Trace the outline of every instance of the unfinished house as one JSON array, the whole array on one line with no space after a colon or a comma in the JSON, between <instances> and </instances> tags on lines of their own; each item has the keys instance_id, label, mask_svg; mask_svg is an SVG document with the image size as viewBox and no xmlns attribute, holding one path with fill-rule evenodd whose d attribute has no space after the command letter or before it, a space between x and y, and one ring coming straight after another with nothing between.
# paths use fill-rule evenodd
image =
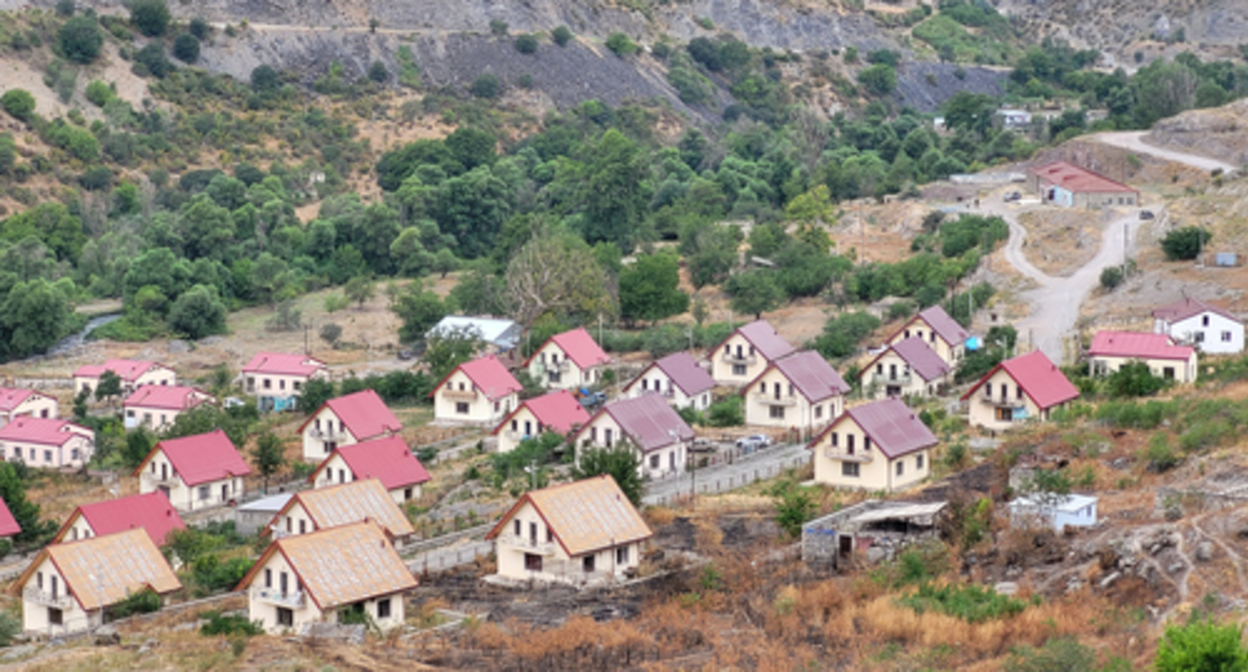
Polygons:
<instances>
[{"instance_id":1,"label":"unfinished house","mask_svg":"<svg viewBox=\"0 0 1248 672\"><path fill-rule=\"evenodd\" d=\"M893 559L899 550L913 543L937 537L940 518L948 502L919 503L898 501L884 501L871 499L806 523L802 527L801 553L803 561L813 566L829 567L836 569L847 566L857 556L874 563Z\"/></svg>"}]
</instances>

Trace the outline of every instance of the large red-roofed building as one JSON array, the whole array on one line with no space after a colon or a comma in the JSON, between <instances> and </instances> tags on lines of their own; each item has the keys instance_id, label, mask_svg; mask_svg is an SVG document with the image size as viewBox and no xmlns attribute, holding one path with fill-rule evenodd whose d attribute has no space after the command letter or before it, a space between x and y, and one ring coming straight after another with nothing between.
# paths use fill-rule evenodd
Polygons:
<instances>
[{"instance_id":1,"label":"large red-roofed building","mask_svg":"<svg viewBox=\"0 0 1248 672\"><path fill-rule=\"evenodd\" d=\"M77 507L66 520L53 539L52 543L66 542L111 534L140 527L145 530L157 546L163 546L168 540L168 534L174 530L185 529L185 524L176 510L162 492L154 491L149 493L102 501Z\"/></svg>"},{"instance_id":2,"label":"large red-roofed building","mask_svg":"<svg viewBox=\"0 0 1248 672\"><path fill-rule=\"evenodd\" d=\"M67 467L80 467L91 459L94 449L94 432L90 429L64 420L27 417L18 417L0 429L0 460L22 461L29 466L58 468Z\"/></svg>"},{"instance_id":3,"label":"large red-roofed building","mask_svg":"<svg viewBox=\"0 0 1248 672\"><path fill-rule=\"evenodd\" d=\"M1169 335L1154 333L1118 331L1100 331L1095 336L1087 354L1089 359L1091 372L1094 376L1104 376L1116 372L1125 364L1132 362L1146 363L1154 376L1182 383L1195 382L1198 371L1196 351L1194 347L1177 345Z\"/></svg>"},{"instance_id":4,"label":"large red-roofed building","mask_svg":"<svg viewBox=\"0 0 1248 672\"><path fill-rule=\"evenodd\" d=\"M1087 169L1064 161L1058 161L1028 169L1028 182L1031 189L1038 194L1043 202L1070 207L1103 208L1119 206L1134 207L1140 204L1139 191Z\"/></svg>"},{"instance_id":5,"label":"large red-roofed building","mask_svg":"<svg viewBox=\"0 0 1248 672\"><path fill-rule=\"evenodd\" d=\"M257 397L259 408L263 411L279 411L293 410L304 385L314 378L329 378L329 367L320 360L307 355L282 353L262 352L257 354L241 369L245 391Z\"/></svg>"},{"instance_id":6,"label":"large red-roofed building","mask_svg":"<svg viewBox=\"0 0 1248 672\"><path fill-rule=\"evenodd\" d=\"M144 426L157 431L161 431L171 426L181 413L206 402L212 403L215 399L210 395L193 387L172 385L171 386L147 385L136 390L123 401L124 426L128 429Z\"/></svg>"},{"instance_id":7,"label":"large red-roofed building","mask_svg":"<svg viewBox=\"0 0 1248 672\"><path fill-rule=\"evenodd\" d=\"M113 371L121 380L122 394L128 395L138 388L145 385L177 385L176 373L169 367L158 363L140 360L110 359L101 365L85 365L77 369L73 375L73 387L75 396L85 390L92 394L98 388L100 377L107 371Z\"/></svg>"}]
</instances>

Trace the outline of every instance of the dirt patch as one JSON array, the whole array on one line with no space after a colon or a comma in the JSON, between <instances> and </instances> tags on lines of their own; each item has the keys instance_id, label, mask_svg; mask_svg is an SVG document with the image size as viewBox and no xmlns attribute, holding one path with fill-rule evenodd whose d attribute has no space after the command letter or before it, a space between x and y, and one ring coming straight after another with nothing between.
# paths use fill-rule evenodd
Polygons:
<instances>
[{"instance_id":1,"label":"dirt patch","mask_svg":"<svg viewBox=\"0 0 1248 672\"><path fill-rule=\"evenodd\" d=\"M1069 276L1092 260L1098 252L1107 220L1105 214L1079 210L1047 208L1020 214L1017 221L1027 229L1028 236L1023 248L1029 262L1048 275L1063 277Z\"/></svg>"}]
</instances>

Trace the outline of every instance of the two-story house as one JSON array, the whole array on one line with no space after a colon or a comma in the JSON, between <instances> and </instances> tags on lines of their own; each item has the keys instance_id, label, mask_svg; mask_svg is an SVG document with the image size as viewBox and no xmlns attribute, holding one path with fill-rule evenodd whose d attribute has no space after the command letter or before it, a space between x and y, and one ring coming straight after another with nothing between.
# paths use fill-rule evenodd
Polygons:
<instances>
[{"instance_id":1,"label":"two-story house","mask_svg":"<svg viewBox=\"0 0 1248 672\"><path fill-rule=\"evenodd\" d=\"M383 632L405 623L404 598L418 583L381 528L371 522L356 522L302 535L275 539L235 588L248 594L248 620L261 624L267 633L299 632L306 624L318 622L356 622L361 615Z\"/></svg>"},{"instance_id":2,"label":"two-story house","mask_svg":"<svg viewBox=\"0 0 1248 672\"><path fill-rule=\"evenodd\" d=\"M645 542L654 534L611 476L604 475L562 484L524 493L485 538L495 542L498 576L519 581L533 580L577 584L609 581L632 575L638 566Z\"/></svg>"},{"instance_id":3,"label":"two-story house","mask_svg":"<svg viewBox=\"0 0 1248 672\"><path fill-rule=\"evenodd\" d=\"M661 395L675 408L690 408L700 411L707 409L711 404L715 381L710 375L689 353L677 352L657 360L644 369L640 375L623 389L624 396L634 397L653 392Z\"/></svg>"},{"instance_id":4,"label":"two-story house","mask_svg":"<svg viewBox=\"0 0 1248 672\"><path fill-rule=\"evenodd\" d=\"M1079 391L1040 350L1009 359L999 364L986 374L961 397L968 403L970 424L994 431L1007 429L1030 419L1047 420L1051 412L1078 397Z\"/></svg>"},{"instance_id":5,"label":"two-story house","mask_svg":"<svg viewBox=\"0 0 1248 672\"><path fill-rule=\"evenodd\" d=\"M11 588L12 594L22 600L23 632L33 636L58 637L88 630L103 624L104 610L139 592L149 589L162 596L181 589L182 585L151 537L143 529L132 529L116 533L47 546L33 560Z\"/></svg>"},{"instance_id":6,"label":"two-story house","mask_svg":"<svg viewBox=\"0 0 1248 672\"><path fill-rule=\"evenodd\" d=\"M895 345L908 338L916 337L927 342L940 358L955 369L965 356L965 344L969 336L965 329L939 305L934 305L922 311L910 319L886 341L890 345Z\"/></svg>"},{"instance_id":7,"label":"two-story house","mask_svg":"<svg viewBox=\"0 0 1248 672\"><path fill-rule=\"evenodd\" d=\"M78 506L65 521L52 539L52 543L58 543L103 536L131 529L144 529L157 547L164 546L170 532L187 528L176 510L162 492L155 491L145 494L135 495Z\"/></svg>"},{"instance_id":8,"label":"two-story house","mask_svg":"<svg viewBox=\"0 0 1248 672\"><path fill-rule=\"evenodd\" d=\"M844 406L845 396L851 389L835 369L817 352L805 350L797 352L771 362L755 380L741 390L740 394L745 400L745 422L749 425L798 429L807 435L830 422L839 414Z\"/></svg>"},{"instance_id":9,"label":"two-story house","mask_svg":"<svg viewBox=\"0 0 1248 672\"><path fill-rule=\"evenodd\" d=\"M1154 376L1179 383L1195 382L1198 374L1197 353L1194 347L1176 345L1171 337L1165 334L1117 331L1100 331L1094 336L1093 341L1087 352L1091 375L1096 376L1105 376L1118 371L1122 365L1134 362L1144 362Z\"/></svg>"},{"instance_id":10,"label":"two-story house","mask_svg":"<svg viewBox=\"0 0 1248 672\"><path fill-rule=\"evenodd\" d=\"M401 437L395 435L370 440L338 448L318 466L308 479L317 488L363 480L378 479L397 505L421 498L423 484L431 480L431 476Z\"/></svg>"},{"instance_id":11,"label":"two-story house","mask_svg":"<svg viewBox=\"0 0 1248 672\"><path fill-rule=\"evenodd\" d=\"M376 523L392 538L406 537L416 531L380 480L371 478L336 484L296 493L274 517L266 529L276 538L306 534L314 531L366 520Z\"/></svg>"},{"instance_id":12,"label":"two-story house","mask_svg":"<svg viewBox=\"0 0 1248 672\"><path fill-rule=\"evenodd\" d=\"M122 405L124 425L126 429L132 429L142 426L155 431L162 431L172 426L180 414L203 403L214 403L215 399L207 393L193 387L173 385L169 386L149 385L137 389L124 400Z\"/></svg>"},{"instance_id":13,"label":"two-story house","mask_svg":"<svg viewBox=\"0 0 1248 672\"><path fill-rule=\"evenodd\" d=\"M758 320L738 328L722 342L706 354L710 365L710 375L717 384L738 387L746 385L756 378L773 362L794 352L795 348L778 334L766 320Z\"/></svg>"},{"instance_id":14,"label":"two-story house","mask_svg":"<svg viewBox=\"0 0 1248 672\"><path fill-rule=\"evenodd\" d=\"M328 367L323 361L307 355L297 354L262 352L255 355L242 369L241 375L246 393L256 397L260 411L282 411L293 410L304 385L312 379L328 379L330 375Z\"/></svg>"},{"instance_id":15,"label":"two-story house","mask_svg":"<svg viewBox=\"0 0 1248 672\"><path fill-rule=\"evenodd\" d=\"M0 460L19 460L29 466L57 468L68 467L79 467L90 461L94 451L94 433L91 429L63 420L34 417L19 417L0 428Z\"/></svg>"},{"instance_id":16,"label":"two-story house","mask_svg":"<svg viewBox=\"0 0 1248 672\"><path fill-rule=\"evenodd\" d=\"M85 365L77 369L73 375L73 389L75 397L84 390L93 395L99 385L99 380L105 371L111 371L121 379L122 395L128 395L141 386L150 385L177 385L176 372L171 368L162 364L141 360L109 359L102 365Z\"/></svg>"},{"instance_id":17,"label":"two-story house","mask_svg":"<svg viewBox=\"0 0 1248 672\"><path fill-rule=\"evenodd\" d=\"M35 417L51 419L56 418L58 414L58 403L56 398L46 394L29 389L0 388L0 427L18 417Z\"/></svg>"},{"instance_id":18,"label":"two-story house","mask_svg":"<svg viewBox=\"0 0 1248 672\"><path fill-rule=\"evenodd\" d=\"M298 429L303 438L303 460L317 462L324 460L334 449L377 438L394 435L402 430L402 425L375 391L368 389L362 391L328 400Z\"/></svg>"},{"instance_id":19,"label":"two-story house","mask_svg":"<svg viewBox=\"0 0 1248 672\"><path fill-rule=\"evenodd\" d=\"M495 425L518 405L518 393L524 388L493 354L458 365L429 394L434 400L434 416L436 421L447 424L468 424Z\"/></svg>"},{"instance_id":20,"label":"two-story house","mask_svg":"<svg viewBox=\"0 0 1248 672\"><path fill-rule=\"evenodd\" d=\"M928 476L931 469L931 450L939 441L912 410L895 397L850 407L808 445L813 450L814 475L817 482L840 488L893 492L912 486Z\"/></svg>"},{"instance_id":21,"label":"two-story house","mask_svg":"<svg viewBox=\"0 0 1248 672\"><path fill-rule=\"evenodd\" d=\"M132 474L140 479L140 494L161 491L177 510L185 512L228 504L241 498L244 493L244 477L251 474L251 470L223 430L218 429L207 433L158 442Z\"/></svg>"},{"instance_id":22,"label":"two-story house","mask_svg":"<svg viewBox=\"0 0 1248 672\"><path fill-rule=\"evenodd\" d=\"M859 372L862 389L877 399L892 397L927 397L939 394L953 381L951 366L937 354L924 339L913 336L888 346Z\"/></svg>"},{"instance_id":23,"label":"two-story house","mask_svg":"<svg viewBox=\"0 0 1248 672\"><path fill-rule=\"evenodd\" d=\"M552 336L525 361L523 365L534 379L551 388L564 389L575 389L596 384L601 380L601 373L610 363L609 357L586 330L578 328Z\"/></svg>"},{"instance_id":24,"label":"two-story house","mask_svg":"<svg viewBox=\"0 0 1248 672\"><path fill-rule=\"evenodd\" d=\"M640 470L643 477L656 478L685 469L689 448L695 436L694 432L676 412L660 395L652 393L635 398L618 400L605 405L572 437L572 443L576 448L578 460L584 448L610 449L620 445L628 445L640 453Z\"/></svg>"},{"instance_id":25,"label":"two-story house","mask_svg":"<svg viewBox=\"0 0 1248 672\"><path fill-rule=\"evenodd\" d=\"M564 437L587 422L590 416L578 400L568 390L557 390L544 395L521 402L518 407L495 427L492 434L497 437L497 453L510 452L525 439L536 438L545 432L554 432Z\"/></svg>"},{"instance_id":26,"label":"two-story house","mask_svg":"<svg viewBox=\"0 0 1248 672\"><path fill-rule=\"evenodd\" d=\"M1155 309L1152 313L1154 320L1154 332L1170 336L1175 342L1193 345L1202 352L1212 354L1230 354L1242 352L1244 348L1244 325L1240 320L1227 311L1194 298L1185 298L1177 302Z\"/></svg>"}]
</instances>

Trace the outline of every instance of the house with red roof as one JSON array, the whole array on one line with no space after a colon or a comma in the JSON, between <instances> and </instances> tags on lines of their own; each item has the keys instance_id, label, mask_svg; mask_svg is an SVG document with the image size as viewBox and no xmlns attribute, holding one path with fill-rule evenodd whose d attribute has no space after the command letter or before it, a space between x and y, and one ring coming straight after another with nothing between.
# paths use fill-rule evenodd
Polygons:
<instances>
[{"instance_id":1,"label":"house with red roof","mask_svg":"<svg viewBox=\"0 0 1248 672\"><path fill-rule=\"evenodd\" d=\"M311 379L328 379L330 375L328 367L323 361L307 355L282 353L262 352L256 354L242 369L241 375L246 393L256 396L260 411L285 411L294 409L303 386Z\"/></svg>"},{"instance_id":2,"label":"house with red roof","mask_svg":"<svg viewBox=\"0 0 1248 672\"><path fill-rule=\"evenodd\" d=\"M1245 330L1242 321L1228 311L1195 298L1186 297L1181 300L1153 310L1154 332L1168 335L1177 343L1193 345L1201 352L1211 354L1235 354L1243 351Z\"/></svg>"},{"instance_id":3,"label":"house with red roof","mask_svg":"<svg viewBox=\"0 0 1248 672\"><path fill-rule=\"evenodd\" d=\"M203 403L212 403L216 400L207 393L193 387L173 385L167 386L149 386L138 388L124 400L122 406L125 429L132 429L143 426L156 431L162 431L171 426L180 414Z\"/></svg>"},{"instance_id":4,"label":"house with red roof","mask_svg":"<svg viewBox=\"0 0 1248 672\"><path fill-rule=\"evenodd\" d=\"M710 376L717 384L738 387L746 385L756 378L774 361L793 353L796 349L776 332L775 328L763 319L739 327L722 342L707 353Z\"/></svg>"},{"instance_id":5,"label":"house with red roof","mask_svg":"<svg viewBox=\"0 0 1248 672\"><path fill-rule=\"evenodd\" d=\"M495 426L519 404L518 393L524 388L495 355L488 355L459 365L441 380L430 395L434 400L435 421L447 424L474 424Z\"/></svg>"},{"instance_id":6,"label":"house with red roof","mask_svg":"<svg viewBox=\"0 0 1248 672\"><path fill-rule=\"evenodd\" d=\"M745 401L745 421L747 425L795 429L807 436L830 422L839 415L845 404L845 396L851 389L837 371L816 351L803 350L775 360L766 366L763 372L739 392Z\"/></svg>"},{"instance_id":7,"label":"house with red roof","mask_svg":"<svg viewBox=\"0 0 1248 672\"><path fill-rule=\"evenodd\" d=\"M64 420L29 417L19 417L0 428L0 460L23 461L27 466L56 468L71 467L77 468L89 461L94 451L94 433L91 429Z\"/></svg>"},{"instance_id":8,"label":"house with red roof","mask_svg":"<svg viewBox=\"0 0 1248 672\"><path fill-rule=\"evenodd\" d=\"M68 542L111 534L131 529L141 528L147 532L156 546L164 546L171 531L187 528L176 510L162 492L154 491L146 494L135 495L78 506L62 525L51 543Z\"/></svg>"},{"instance_id":9,"label":"house with red roof","mask_svg":"<svg viewBox=\"0 0 1248 672\"><path fill-rule=\"evenodd\" d=\"M917 336L912 336L888 346L862 369L858 376L864 392L876 399L892 397L927 397L940 394L946 386L953 382L952 367L931 348L926 340Z\"/></svg>"},{"instance_id":10,"label":"house with red roof","mask_svg":"<svg viewBox=\"0 0 1248 672\"><path fill-rule=\"evenodd\" d=\"M572 438L572 442L578 449L578 459L582 448L610 449L620 445L628 445L638 451L641 463L639 469L643 477L657 478L685 469L689 446L695 437L694 432L661 395L651 393L635 398L618 400L604 405Z\"/></svg>"},{"instance_id":11,"label":"house with red roof","mask_svg":"<svg viewBox=\"0 0 1248 672\"><path fill-rule=\"evenodd\" d=\"M969 336L968 332L939 305L934 305L920 312L909 320L890 337L885 342L890 345L895 345L906 339L914 337L924 340L935 353L951 367L956 367L965 355L965 344Z\"/></svg>"},{"instance_id":12,"label":"house with red roof","mask_svg":"<svg viewBox=\"0 0 1248 672\"><path fill-rule=\"evenodd\" d=\"M1171 337L1165 334L1119 331L1100 331L1094 336L1093 341L1087 352L1092 376L1105 376L1118 371L1122 365L1136 361L1146 363L1154 376L1181 383L1194 383L1198 375L1197 354L1194 347L1177 345Z\"/></svg>"},{"instance_id":13,"label":"house with red roof","mask_svg":"<svg viewBox=\"0 0 1248 672\"><path fill-rule=\"evenodd\" d=\"M530 438L535 438L548 431L567 436L570 432L583 426L589 419L589 414L575 397L566 390L556 390L540 397L525 400L495 427L492 434L497 437L497 453L510 452L524 440Z\"/></svg>"},{"instance_id":14,"label":"house with red roof","mask_svg":"<svg viewBox=\"0 0 1248 672\"><path fill-rule=\"evenodd\" d=\"M4 501L0 498L0 539L9 539L17 535L22 531L20 526Z\"/></svg>"},{"instance_id":15,"label":"house with red roof","mask_svg":"<svg viewBox=\"0 0 1248 672\"><path fill-rule=\"evenodd\" d=\"M142 360L110 359L101 365L85 365L77 369L73 375L73 389L76 396L86 389L90 395L98 388L100 377L107 371L111 371L120 377L123 395L128 395L141 386L150 385L177 385L176 371L162 364Z\"/></svg>"},{"instance_id":16,"label":"house with red roof","mask_svg":"<svg viewBox=\"0 0 1248 672\"><path fill-rule=\"evenodd\" d=\"M583 327L578 328L552 336L524 362L523 366L533 378L548 387L560 389L575 389L596 384L601 380L601 373L610 363L610 358Z\"/></svg>"},{"instance_id":17,"label":"house with red roof","mask_svg":"<svg viewBox=\"0 0 1248 672\"><path fill-rule=\"evenodd\" d=\"M244 478L252 472L224 431L218 429L208 433L159 441L132 474L140 478L140 494L160 491L178 511L187 512L228 504L241 498L244 493Z\"/></svg>"},{"instance_id":18,"label":"house with red roof","mask_svg":"<svg viewBox=\"0 0 1248 672\"><path fill-rule=\"evenodd\" d=\"M627 385L623 391L624 396L634 397L653 392L660 394L675 408L692 408L700 411L710 407L715 381L710 375L689 353L677 352L657 360L644 369L639 376Z\"/></svg>"},{"instance_id":19,"label":"house with red roof","mask_svg":"<svg viewBox=\"0 0 1248 672\"><path fill-rule=\"evenodd\" d=\"M422 498L423 484L431 480L430 474L413 453L405 441L399 435L391 435L336 448L317 468L308 479L317 488L361 480L378 479L394 501L399 505Z\"/></svg>"},{"instance_id":20,"label":"house with red roof","mask_svg":"<svg viewBox=\"0 0 1248 672\"><path fill-rule=\"evenodd\" d=\"M377 438L395 435L403 429L402 425L375 391L370 388L358 392L331 399L323 404L300 428L299 432L302 436L303 457L306 461L320 462L332 453L334 449Z\"/></svg>"},{"instance_id":21,"label":"house with red roof","mask_svg":"<svg viewBox=\"0 0 1248 672\"><path fill-rule=\"evenodd\" d=\"M937 438L909 407L897 398L887 398L848 408L807 446L814 451L813 458L815 481L836 487L874 491L896 492L917 484L931 473L931 451L939 442Z\"/></svg>"},{"instance_id":22,"label":"house with red roof","mask_svg":"<svg viewBox=\"0 0 1248 672\"><path fill-rule=\"evenodd\" d=\"M55 397L30 389L0 388L0 427L18 417L56 418L58 414L58 402Z\"/></svg>"},{"instance_id":23,"label":"house with red roof","mask_svg":"<svg viewBox=\"0 0 1248 672\"><path fill-rule=\"evenodd\" d=\"M1039 349L1000 363L986 374L961 397L968 403L970 424L992 430L1004 430L1031 419L1047 421L1052 411L1079 397L1079 391Z\"/></svg>"},{"instance_id":24,"label":"house with red roof","mask_svg":"<svg viewBox=\"0 0 1248 672\"><path fill-rule=\"evenodd\" d=\"M1140 204L1139 191L1085 168L1063 161L1057 161L1028 169L1027 173L1029 187L1045 202L1067 207L1100 208L1119 206L1135 207Z\"/></svg>"}]
</instances>

